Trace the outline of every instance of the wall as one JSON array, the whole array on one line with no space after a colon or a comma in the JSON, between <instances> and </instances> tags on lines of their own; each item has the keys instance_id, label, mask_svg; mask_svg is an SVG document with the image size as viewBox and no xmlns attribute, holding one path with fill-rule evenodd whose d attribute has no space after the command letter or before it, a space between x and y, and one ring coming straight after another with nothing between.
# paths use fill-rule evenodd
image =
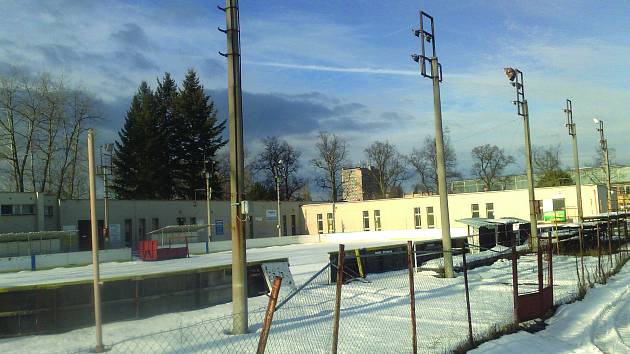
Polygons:
<instances>
[{"instance_id":1,"label":"wall","mask_svg":"<svg viewBox=\"0 0 630 354\"><path fill-rule=\"evenodd\" d=\"M59 267L72 266L76 266L92 264L92 253L88 250L83 252L76 252L51 254L35 255L35 260L36 270L46 269ZM26 270L31 270L31 256L20 256L14 257L0 258L0 272L12 272ZM122 262L131 260L131 250L128 248L104 250L99 251L99 263L114 262Z\"/></svg>"},{"instance_id":2,"label":"wall","mask_svg":"<svg viewBox=\"0 0 630 354\"><path fill-rule=\"evenodd\" d=\"M268 237L264 238L250 239L246 240L246 248L258 248L287 245L292 244L315 243L323 241L318 235L302 235L298 236ZM232 249L232 243L229 241L221 241L211 242L209 245L209 253L229 251ZM191 254L200 254L206 252L206 242L190 243L189 246L189 250Z\"/></svg>"},{"instance_id":3,"label":"wall","mask_svg":"<svg viewBox=\"0 0 630 354\"><path fill-rule=\"evenodd\" d=\"M381 230L407 230L415 228L414 217L414 208L421 207L421 229L428 229L427 207L433 207L434 228L440 228L440 207L438 195L374 200L358 202L335 203L335 229L340 232L358 232L363 231L363 211L367 211L369 216L369 229L375 232L375 223L374 210L380 210ZM455 220L472 217L471 204L479 204L479 217L487 217L487 204L492 202L494 211L494 218L513 217L529 220L529 203L527 190L514 190L510 191L500 191L453 194L449 195L449 214L451 227L460 228L466 227ZM549 199L557 197L564 197L568 218L576 217L577 213L577 202L575 186L536 188L535 193L537 200ZM601 186L587 185L582 187L583 211L585 216L597 214L604 211L606 207L605 189ZM302 205L302 211L306 225L307 233L313 235L318 233L317 220L317 214L322 214L324 233L327 229L327 213L332 213L332 203L327 203Z\"/></svg>"},{"instance_id":4,"label":"wall","mask_svg":"<svg viewBox=\"0 0 630 354\"><path fill-rule=\"evenodd\" d=\"M57 220L58 210L57 201L54 195L50 195L41 193L34 193L0 192L0 205L33 205L34 209L34 214L28 215L0 215L0 233L23 232L48 231L58 230L58 224ZM45 211L48 207L52 207L53 215L46 215Z\"/></svg>"}]
</instances>

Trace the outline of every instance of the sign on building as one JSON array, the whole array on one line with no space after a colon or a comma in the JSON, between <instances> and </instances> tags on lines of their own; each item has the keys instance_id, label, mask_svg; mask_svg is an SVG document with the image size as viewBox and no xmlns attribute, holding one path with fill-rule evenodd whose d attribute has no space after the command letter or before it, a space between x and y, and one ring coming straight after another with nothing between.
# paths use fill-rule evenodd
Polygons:
<instances>
[{"instance_id":1,"label":"sign on building","mask_svg":"<svg viewBox=\"0 0 630 354\"><path fill-rule=\"evenodd\" d=\"M275 210L266 210L265 216L266 220L276 220L277 218L277 211Z\"/></svg>"},{"instance_id":2,"label":"sign on building","mask_svg":"<svg viewBox=\"0 0 630 354\"><path fill-rule=\"evenodd\" d=\"M120 224L109 224L109 233L110 247L120 247L121 245L121 228Z\"/></svg>"},{"instance_id":3,"label":"sign on building","mask_svg":"<svg viewBox=\"0 0 630 354\"><path fill-rule=\"evenodd\" d=\"M215 235L220 236L224 235L224 225L223 220L215 220Z\"/></svg>"}]
</instances>

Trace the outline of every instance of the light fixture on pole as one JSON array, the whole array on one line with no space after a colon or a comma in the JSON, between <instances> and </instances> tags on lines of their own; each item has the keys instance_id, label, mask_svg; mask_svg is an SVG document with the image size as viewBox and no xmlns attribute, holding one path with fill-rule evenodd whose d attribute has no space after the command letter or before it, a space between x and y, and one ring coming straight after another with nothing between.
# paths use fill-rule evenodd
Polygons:
<instances>
[{"instance_id":1,"label":"light fixture on pole","mask_svg":"<svg viewBox=\"0 0 630 354\"><path fill-rule=\"evenodd\" d=\"M103 200L104 204L104 219L103 236L105 241L109 241L109 193L108 182L112 167L111 162L114 146L113 144L109 143L108 144L104 144L99 147L100 163L100 173L102 178L103 178L104 196ZM103 156L110 158L105 161L107 165L104 164Z\"/></svg>"},{"instance_id":2,"label":"light fixture on pole","mask_svg":"<svg viewBox=\"0 0 630 354\"><path fill-rule=\"evenodd\" d=\"M517 106L517 114L523 117L525 141L526 170L528 182L529 205L530 215L530 245L532 249L536 250L538 245L537 232L536 201L535 197L531 147L530 130L529 124L528 105L524 92L524 84L523 75L521 71L515 68L508 67L504 69L506 75L512 86L516 88L516 100L512 102Z\"/></svg>"},{"instance_id":3,"label":"light fixture on pole","mask_svg":"<svg viewBox=\"0 0 630 354\"><path fill-rule=\"evenodd\" d=\"M435 31L433 17L422 11L420 13L420 29L411 31L413 34L421 39L421 54L414 54L411 56L414 61L419 63L422 76L432 79L433 86L434 112L435 115L434 122L438 184L438 189L440 200L440 223L442 238L445 277L451 278L454 276L452 254L447 188L443 132L439 84L442 80L442 68L439 62L436 54ZM430 52L426 54L425 44L430 44ZM431 63L430 64L431 73L427 73L427 62ZM430 25L425 29L425 20Z\"/></svg>"},{"instance_id":4,"label":"light fixture on pole","mask_svg":"<svg viewBox=\"0 0 630 354\"><path fill-rule=\"evenodd\" d=\"M604 126L604 122L597 118L593 118L593 123L597 124L597 128L596 128L600 135L600 147L602 151L604 159L604 166L606 171L607 183L607 188L608 192L607 197L608 201L607 206L608 211L614 211L615 206L611 181L610 165L609 160L609 155L608 151L607 140L605 137Z\"/></svg>"}]
</instances>

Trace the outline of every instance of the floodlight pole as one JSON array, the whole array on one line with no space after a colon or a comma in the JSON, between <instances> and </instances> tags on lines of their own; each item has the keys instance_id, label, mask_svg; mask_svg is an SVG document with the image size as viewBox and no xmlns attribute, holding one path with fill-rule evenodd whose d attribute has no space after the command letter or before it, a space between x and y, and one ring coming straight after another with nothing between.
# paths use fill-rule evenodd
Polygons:
<instances>
[{"instance_id":1,"label":"floodlight pole","mask_svg":"<svg viewBox=\"0 0 630 354\"><path fill-rule=\"evenodd\" d=\"M528 104L524 94L524 86L523 75L520 70L513 68L505 68L506 74L514 87L516 88L517 98L513 103L517 106L517 114L523 117L525 144L526 171L528 182L529 205L530 217L530 246L533 251L538 248L537 230L536 206L534 178L532 163L531 141L528 108Z\"/></svg>"},{"instance_id":2,"label":"floodlight pole","mask_svg":"<svg viewBox=\"0 0 630 354\"><path fill-rule=\"evenodd\" d=\"M91 233L92 262L93 274L93 293L95 320L96 342L94 351L100 353L104 351L102 336L101 297L100 288L99 259L98 254L99 246L97 228L96 203L96 184L95 180L96 170L94 152L94 131L90 128L88 131L88 172L89 186Z\"/></svg>"},{"instance_id":3,"label":"floodlight pole","mask_svg":"<svg viewBox=\"0 0 630 354\"><path fill-rule=\"evenodd\" d=\"M247 332L248 326L247 278L246 251L246 241L244 237L244 226L242 222L242 204L244 160L241 76L240 39L239 12L238 0L226 0L225 8L219 8L226 13L226 30L220 30L227 35L227 53L219 53L228 58L228 92L230 171L230 197L232 252L232 295L233 321L232 334L243 334Z\"/></svg>"},{"instance_id":4,"label":"floodlight pole","mask_svg":"<svg viewBox=\"0 0 630 354\"><path fill-rule=\"evenodd\" d=\"M437 58L435 44L435 34L433 17L422 11L420 13L420 30L413 30L413 34L421 38L421 55L412 55L412 59L420 64L422 76L432 79L433 87L434 109L435 118L434 121L436 152L438 183L438 190L440 198L440 221L442 240L444 263L444 277L451 278L454 276L453 265L448 200L445 160L443 130L441 109L440 86L442 79L442 70ZM430 57L425 56L425 42L431 44L431 49ZM427 75L425 62L430 61L430 66L431 73ZM425 18L430 24L430 28L425 29L424 24Z\"/></svg>"},{"instance_id":5,"label":"floodlight pole","mask_svg":"<svg viewBox=\"0 0 630 354\"><path fill-rule=\"evenodd\" d=\"M567 121L566 125L569 131L569 134L572 138L572 145L574 164L575 171L576 177L576 191L577 199L578 219L580 223L583 221L583 209L582 205L581 184L581 179L579 167L578 149L576 131L576 126L573 121L572 114L572 104L571 100L567 99L566 102L566 107L564 110L567 116Z\"/></svg>"},{"instance_id":6,"label":"floodlight pole","mask_svg":"<svg viewBox=\"0 0 630 354\"><path fill-rule=\"evenodd\" d=\"M604 162L606 170L608 195L607 196L609 208L608 206L608 212L616 210L610 210L616 208L612 207L614 206L613 199L612 193L613 194L611 182L611 176L607 140L605 137L604 128L604 121L597 119L595 119L595 123L598 124L597 130L600 134L600 145L604 155Z\"/></svg>"},{"instance_id":7,"label":"floodlight pole","mask_svg":"<svg viewBox=\"0 0 630 354\"><path fill-rule=\"evenodd\" d=\"M207 219L207 242L208 246L205 253L209 253L209 244L211 241L212 229L212 225L211 221L212 217L211 210L211 203L212 189L210 186L210 174L207 170L205 173L206 191L206 197Z\"/></svg>"}]
</instances>

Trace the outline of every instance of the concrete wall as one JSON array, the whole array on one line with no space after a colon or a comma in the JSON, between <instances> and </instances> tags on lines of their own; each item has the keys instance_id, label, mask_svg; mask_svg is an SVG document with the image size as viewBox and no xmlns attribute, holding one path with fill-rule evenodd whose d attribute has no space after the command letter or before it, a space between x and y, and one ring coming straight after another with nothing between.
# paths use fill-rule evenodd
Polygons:
<instances>
[{"instance_id":1,"label":"concrete wall","mask_svg":"<svg viewBox=\"0 0 630 354\"><path fill-rule=\"evenodd\" d=\"M324 240L320 239L320 235L302 235L298 236L268 237L264 238L250 239L246 241L246 248L262 248L267 247L288 245L292 244L317 243ZM230 251L232 247L231 241L221 241L211 242L209 245L209 253L218 252ZM206 252L206 242L190 243L189 246L189 250L191 254L201 254Z\"/></svg>"},{"instance_id":2,"label":"concrete wall","mask_svg":"<svg viewBox=\"0 0 630 354\"><path fill-rule=\"evenodd\" d=\"M82 252L61 253L51 254L35 255L35 260L36 270L68 266L87 265L92 263L92 254L89 250ZM14 257L0 258L0 272L12 272L24 270L31 270L31 256L20 256ZM114 262L122 262L131 260L131 249L126 248L121 249L103 250L99 252L99 263Z\"/></svg>"},{"instance_id":3,"label":"concrete wall","mask_svg":"<svg viewBox=\"0 0 630 354\"><path fill-rule=\"evenodd\" d=\"M375 211L380 211L381 230L409 230L415 228L414 209L420 207L421 223L421 229L430 228L428 221L428 208L433 207L434 228L440 228L440 211L439 196L433 195L389 199L373 200L358 202L343 202L335 204L335 230L339 232L359 232L364 231L363 218L363 212L367 210L369 219L369 230L375 232ZM528 191L520 190L453 194L449 195L449 214L451 227L462 228L466 226L454 220L472 217L472 204L479 204L479 217L487 217L488 213L487 207L490 202L493 206L494 218L513 217L529 220L529 210ZM535 193L537 200L557 198L565 198L565 203L568 219L577 216L577 202L575 186L536 188ZM585 216L597 214L606 210L606 191L602 186L588 185L582 187L583 209ZM324 234L328 231L327 214L332 212L332 203L302 205L303 216L306 223L307 233L313 235L318 233L317 216L322 214Z\"/></svg>"},{"instance_id":4,"label":"concrete wall","mask_svg":"<svg viewBox=\"0 0 630 354\"><path fill-rule=\"evenodd\" d=\"M0 214L0 233L21 232L48 231L58 229L57 217L58 211L56 196L39 193L0 192L0 205L33 205L33 214L25 215L4 215ZM46 211L48 207L52 208L52 215L47 215Z\"/></svg>"}]
</instances>

